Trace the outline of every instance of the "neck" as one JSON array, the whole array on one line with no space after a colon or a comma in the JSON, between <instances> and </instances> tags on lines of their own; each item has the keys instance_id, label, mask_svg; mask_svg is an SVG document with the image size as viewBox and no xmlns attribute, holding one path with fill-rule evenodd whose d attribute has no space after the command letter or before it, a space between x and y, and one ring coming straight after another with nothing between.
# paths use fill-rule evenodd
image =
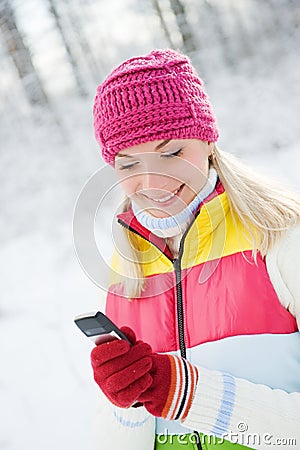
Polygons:
<instances>
[{"instance_id":1,"label":"neck","mask_svg":"<svg viewBox=\"0 0 300 450\"><path fill-rule=\"evenodd\" d=\"M186 208L176 215L164 218L157 218L148 213L144 210L141 209L132 201L132 208L137 220L146 228L158 236L166 238L182 234L192 219L194 212L199 206L214 190L218 179L218 175L215 169L212 166L209 170L208 178L205 185L192 201Z\"/></svg>"}]
</instances>

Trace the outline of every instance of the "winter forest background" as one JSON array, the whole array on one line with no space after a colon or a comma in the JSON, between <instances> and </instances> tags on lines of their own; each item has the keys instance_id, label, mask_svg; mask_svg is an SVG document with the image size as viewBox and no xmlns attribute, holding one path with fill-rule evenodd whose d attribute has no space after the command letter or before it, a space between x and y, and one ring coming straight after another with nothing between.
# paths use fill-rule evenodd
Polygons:
<instances>
[{"instance_id":1,"label":"winter forest background","mask_svg":"<svg viewBox=\"0 0 300 450\"><path fill-rule=\"evenodd\" d=\"M0 0L0 150L1 198L0 235L1 244L0 337L1 358L0 383L0 450L93 449L92 426L97 390L93 383L89 360L92 344L77 331L72 321L74 315L103 307L105 294L87 277L76 258L72 235L72 217L76 200L83 185L94 172L103 165L92 130L92 105L96 87L113 67L126 58L148 52L154 47L177 47L188 54L204 80L216 114L221 132L220 147L239 155L263 173L267 173L299 191L300 187L299 168L299 81L300 77L299 46L300 0L60 0ZM111 212L108 208L100 218L100 244L110 251L108 235Z\"/></svg>"}]
</instances>

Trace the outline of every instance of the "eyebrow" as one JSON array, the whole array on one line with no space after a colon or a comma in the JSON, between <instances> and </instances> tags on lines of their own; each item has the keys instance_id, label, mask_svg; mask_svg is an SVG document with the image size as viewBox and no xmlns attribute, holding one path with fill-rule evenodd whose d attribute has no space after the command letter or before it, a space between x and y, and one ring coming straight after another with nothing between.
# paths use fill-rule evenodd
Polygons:
<instances>
[{"instance_id":1,"label":"eyebrow","mask_svg":"<svg viewBox=\"0 0 300 450\"><path fill-rule=\"evenodd\" d=\"M165 140L159 144L155 147L154 151L160 150L161 149L168 144L171 140L172 139L169 139ZM122 158L120 157L132 157L135 155L122 154L118 153L116 156L116 158L118 157Z\"/></svg>"},{"instance_id":2,"label":"eyebrow","mask_svg":"<svg viewBox=\"0 0 300 450\"><path fill-rule=\"evenodd\" d=\"M172 139L167 139L169 140L166 140L159 144L155 147L155 151L156 151L162 148L168 144L171 140Z\"/></svg>"}]
</instances>

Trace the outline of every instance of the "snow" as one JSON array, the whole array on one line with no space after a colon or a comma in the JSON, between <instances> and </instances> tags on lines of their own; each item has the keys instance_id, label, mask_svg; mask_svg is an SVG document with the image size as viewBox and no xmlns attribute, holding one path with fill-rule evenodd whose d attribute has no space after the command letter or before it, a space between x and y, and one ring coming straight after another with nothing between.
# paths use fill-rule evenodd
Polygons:
<instances>
[{"instance_id":1,"label":"snow","mask_svg":"<svg viewBox=\"0 0 300 450\"><path fill-rule=\"evenodd\" d=\"M2 98L8 101L8 113L1 116L1 151L0 156L1 186L0 194L1 210L0 228L1 254L0 264L1 284L0 323L1 360L0 383L0 419L1 425L0 450L93 449L92 421L97 395L97 387L93 381L89 358L92 345L73 324L73 316L85 312L104 308L105 293L82 270L73 245L72 218L77 198L84 184L94 172L104 166L93 136L91 113L94 91L84 100L71 98L70 92L62 98L57 96L52 105L57 121L62 123L61 128L54 122L31 118L17 87L12 96L20 95L20 109L13 110L13 101L1 90ZM298 81L300 77L300 66L293 50L281 59L276 68L266 67L260 71L217 71L206 76L207 90L213 103L221 132L220 147L239 155L262 172L273 176L300 191L299 166L299 102ZM106 260L111 251L110 226L113 212L108 206L111 196L97 215L97 243ZM135 43L132 54L144 53L151 48L151 35L148 29L140 43ZM121 54L110 53L111 66L130 55L130 42ZM129 14L127 34L133 25L134 17ZM9 80L5 77L5 91L9 86ZM115 14L115 3L111 8L111 14ZM123 37L118 30L117 41ZM60 84L56 78L51 85Z\"/></svg>"}]
</instances>

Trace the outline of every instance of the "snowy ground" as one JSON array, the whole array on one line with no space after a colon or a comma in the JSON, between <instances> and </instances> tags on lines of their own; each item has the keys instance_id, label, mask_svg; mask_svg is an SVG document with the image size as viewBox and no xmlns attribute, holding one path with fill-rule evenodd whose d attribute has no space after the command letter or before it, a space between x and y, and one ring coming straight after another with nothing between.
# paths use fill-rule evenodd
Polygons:
<instances>
[{"instance_id":1,"label":"snowy ground","mask_svg":"<svg viewBox=\"0 0 300 450\"><path fill-rule=\"evenodd\" d=\"M2 186L0 196L2 215L0 224L1 258L0 262L1 284L0 325L1 359L0 384L0 421L1 425L0 450L48 450L52 449L93 450L91 424L97 390L93 383L89 360L92 344L80 334L73 324L73 315L104 307L104 294L85 274L77 261L72 240L72 216L76 199L85 181L102 164L93 137L91 122L91 98L84 102L67 100L59 109L59 116L64 122L64 136L55 128L29 122L6 129L4 150L0 155ZM213 102L221 131L221 147L242 156L265 173L270 174L300 190L299 165L299 97L297 93L300 69L291 55L274 72L270 69L264 73L247 76L219 74L209 80L207 88ZM108 246L105 230L103 245Z\"/></svg>"}]
</instances>

